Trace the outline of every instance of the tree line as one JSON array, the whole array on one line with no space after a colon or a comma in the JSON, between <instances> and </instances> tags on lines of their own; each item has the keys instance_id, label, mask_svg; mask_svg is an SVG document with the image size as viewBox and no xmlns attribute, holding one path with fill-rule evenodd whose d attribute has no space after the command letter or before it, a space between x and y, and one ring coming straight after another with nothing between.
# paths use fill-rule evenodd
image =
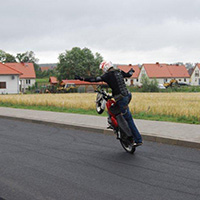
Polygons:
<instances>
[{"instance_id":1,"label":"tree line","mask_svg":"<svg viewBox=\"0 0 200 200\"><path fill-rule=\"evenodd\" d=\"M5 63L22 62L33 63L35 70L37 79L38 78L40 78L52 76L55 76L59 79L57 80L73 79L76 74L86 77L87 76L97 76L101 74L99 67L100 63L103 61L103 57L98 53L93 54L91 50L88 48L84 48L82 49L78 47L75 47L70 50L66 50L65 52L59 54L58 59L57 68L56 68L52 70L44 71L42 73L40 66L38 65L39 59L35 57L35 53L33 51L29 51L22 53L17 53L16 56L13 55L2 50L0 50L0 62Z\"/></svg>"}]
</instances>

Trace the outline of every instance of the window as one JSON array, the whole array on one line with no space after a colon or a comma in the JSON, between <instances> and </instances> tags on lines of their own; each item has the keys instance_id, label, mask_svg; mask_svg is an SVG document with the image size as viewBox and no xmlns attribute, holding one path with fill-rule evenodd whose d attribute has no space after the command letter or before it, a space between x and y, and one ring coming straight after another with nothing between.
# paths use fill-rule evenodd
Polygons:
<instances>
[{"instance_id":1,"label":"window","mask_svg":"<svg viewBox=\"0 0 200 200\"><path fill-rule=\"evenodd\" d=\"M195 77L199 77L199 70L196 70L195 73Z\"/></svg>"},{"instance_id":2,"label":"window","mask_svg":"<svg viewBox=\"0 0 200 200\"><path fill-rule=\"evenodd\" d=\"M30 84L31 83L30 79L26 79L26 84Z\"/></svg>"},{"instance_id":3,"label":"window","mask_svg":"<svg viewBox=\"0 0 200 200\"><path fill-rule=\"evenodd\" d=\"M179 79L180 82L183 80Z\"/></svg>"},{"instance_id":4,"label":"window","mask_svg":"<svg viewBox=\"0 0 200 200\"><path fill-rule=\"evenodd\" d=\"M0 89L6 89L6 82L0 82Z\"/></svg>"},{"instance_id":5,"label":"window","mask_svg":"<svg viewBox=\"0 0 200 200\"><path fill-rule=\"evenodd\" d=\"M186 82L186 78L184 78L184 82Z\"/></svg>"},{"instance_id":6,"label":"window","mask_svg":"<svg viewBox=\"0 0 200 200\"><path fill-rule=\"evenodd\" d=\"M164 82L167 82L168 80L169 79L164 79Z\"/></svg>"}]
</instances>

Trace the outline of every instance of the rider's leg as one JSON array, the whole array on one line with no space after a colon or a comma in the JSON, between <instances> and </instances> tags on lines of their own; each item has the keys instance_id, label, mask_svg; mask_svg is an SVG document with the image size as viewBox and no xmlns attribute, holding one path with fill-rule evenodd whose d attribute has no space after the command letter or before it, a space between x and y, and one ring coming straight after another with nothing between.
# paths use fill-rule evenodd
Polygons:
<instances>
[{"instance_id":1,"label":"rider's leg","mask_svg":"<svg viewBox=\"0 0 200 200\"><path fill-rule=\"evenodd\" d=\"M123 115L126 120L128 123L129 127L131 130L136 143L142 143L142 139L141 135L138 130L134 122L130 111L129 108L127 108L125 113Z\"/></svg>"},{"instance_id":2,"label":"rider's leg","mask_svg":"<svg viewBox=\"0 0 200 200\"><path fill-rule=\"evenodd\" d=\"M142 138L141 135L138 130L133 120L131 113L128 106L129 101L130 103L131 95L129 95L127 96L122 98L121 100L117 101L117 103L119 106L122 113L124 117L128 123L129 127L130 128L133 135L134 139L136 143L140 143L142 142Z\"/></svg>"}]
</instances>

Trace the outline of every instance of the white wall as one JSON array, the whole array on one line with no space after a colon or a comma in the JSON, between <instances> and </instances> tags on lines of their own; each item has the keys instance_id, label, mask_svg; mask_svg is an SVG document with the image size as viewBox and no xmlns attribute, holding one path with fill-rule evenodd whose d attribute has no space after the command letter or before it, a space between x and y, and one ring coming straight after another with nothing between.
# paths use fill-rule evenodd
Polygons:
<instances>
[{"instance_id":1,"label":"white wall","mask_svg":"<svg viewBox=\"0 0 200 200\"><path fill-rule=\"evenodd\" d=\"M139 80L138 82L136 78L127 78L126 77L125 82L127 86L131 86L131 85L135 86L139 84Z\"/></svg>"},{"instance_id":2,"label":"white wall","mask_svg":"<svg viewBox=\"0 0 200 200\"><path fill-rule=\"evenodd\" d=\"M191 76L190 82L191 80L191 85L195 86L199 86L200 84L200 68L199 70L198 66L196 66ZM199 72L199 76L198 74Z\"/></svg>"},{"instance_id":3,"label":"white wall","mask_svg":"<svg viewBox=\"0 0 200 200\"><path fill-rule=\"evenodd\" d=\"M6 82L6 89L0 89L0 94L14 94L19 93L19 75L0 75L0 82Z\"/></svg>"},{"instance_id":4,"label":"white wall","mask_svg":"<svg viewBox=\"0 0 200 200\"><path fill-rule=\"evenodd\" d=\"M142 66L141 70L138 77L140 85L141 85L141 80L143 75L144 75L148 76L147 75L145 68Z\"/></svg>"},{"instance_id":5,"label":"white wall","mask_svg":"<svg viewBox=\"0 0 200 200\"><path fill-rule=\"evenodd\" d=\"M156 79L158 82L158 84L163 84L167 82L168 83L173 79L177 80L179 83L184 83L189 84L190 82L190 78L158 78ZM150 81L152 80L154 79L150 79Z\"/></svg>"},{"instance_id":6,"label":"white wall","mask_svg":"<svg viewBox=\"0 0 200 200\"><path fill-rule=\"evenodd\" d=\"M22 91L24 91L30 86L31 87L35 85L35 79L20 79L20 83ZM30 80L30 84L25 82L28 82L25 80Z\"/></svg>"}]
</instances>

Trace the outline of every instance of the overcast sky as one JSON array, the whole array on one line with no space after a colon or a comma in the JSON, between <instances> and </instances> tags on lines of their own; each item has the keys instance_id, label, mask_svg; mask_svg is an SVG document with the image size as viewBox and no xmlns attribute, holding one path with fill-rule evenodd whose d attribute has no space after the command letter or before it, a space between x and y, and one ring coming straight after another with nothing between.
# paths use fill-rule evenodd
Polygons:
<instances>
[{"instance_id":1,"label":"overcast sky","mask_svg":"<svg viewBox=\"0 0 200 200\"><path fill-rule=\"evenodd\" d=\"M110 60L114 63L135 64L158 62L172 63L180 61L185 62L200 62L200 0L30 0L7 0L0 3L0 17L1 21L0 36L0 49L12 54L20 53L33 50L40 63L45 63L58 62L58 55L66 50L70 50L73 47L90 48L93 53L98 52L103 56L105 60Z\"/></svg>"}]
</instances>

